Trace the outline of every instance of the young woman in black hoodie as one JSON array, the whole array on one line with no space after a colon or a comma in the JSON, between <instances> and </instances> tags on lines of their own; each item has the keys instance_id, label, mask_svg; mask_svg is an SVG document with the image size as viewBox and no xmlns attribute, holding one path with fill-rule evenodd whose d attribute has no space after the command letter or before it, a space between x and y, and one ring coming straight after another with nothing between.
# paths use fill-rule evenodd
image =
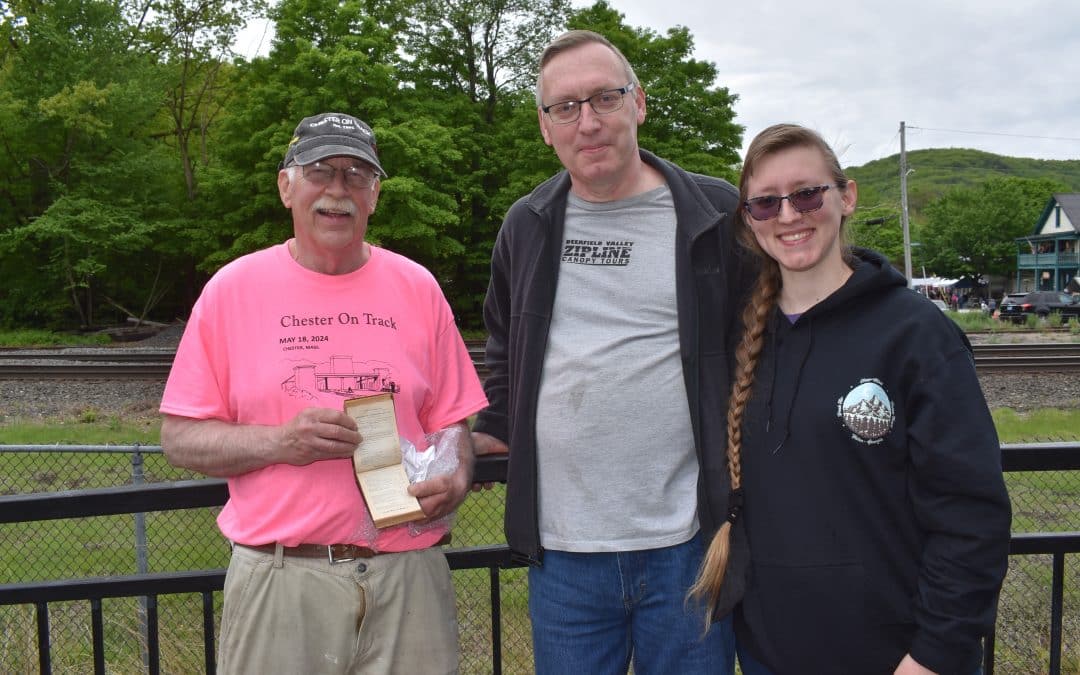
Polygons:
<instances>
[{"instance_id":1,"label":"young woman in black hoodie","mask_svg":"<svg viewBox=\"0 0 1080 675\"><path fill-rule=\"evenodd\" d=\"M743 675L775 674L978 673L981 665L981 640L993 627L999 590L1006 572L1011 510L1001 471L998 439L975 373L970 345L962 332L929 301L907 288L906 280L876 252L849 248L844 241L844 223L856 208L857 186L844 175L836 155L816 132L785 123L763 130L749 146L740 183L741 240L762 262L754 294L742 316L745 332L736 354L737 369L728 414L728 468L735 493L727 523L715 537L692 594L715 599L725 575L738 575L747 587L735 619ZM749 568L726 570L729 549L749 546Z\"/></svg>"}]
</instances>

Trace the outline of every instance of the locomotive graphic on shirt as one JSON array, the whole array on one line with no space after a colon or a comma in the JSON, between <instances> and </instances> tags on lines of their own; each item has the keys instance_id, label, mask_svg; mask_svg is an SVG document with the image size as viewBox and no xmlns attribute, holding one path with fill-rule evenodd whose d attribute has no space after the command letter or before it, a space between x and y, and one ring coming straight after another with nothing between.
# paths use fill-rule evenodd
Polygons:
<instances>
[{"instance_id":1,"label":"locomotive graphic on shirt","mask_svg":"<svg viewBox=\"0 0 1080 675\"><path fill-rule=\"evenodd\" d=\"M334 355L328 361L317 363L302 363L293 366L291 375L281 383L282 389L291 396L314 400L321 394L332 394L346 398L369 392L383 392L400 393L400 387L397 383L391 367L384 362L354 361L350 355Z\"/></svg>"}]
</instances>

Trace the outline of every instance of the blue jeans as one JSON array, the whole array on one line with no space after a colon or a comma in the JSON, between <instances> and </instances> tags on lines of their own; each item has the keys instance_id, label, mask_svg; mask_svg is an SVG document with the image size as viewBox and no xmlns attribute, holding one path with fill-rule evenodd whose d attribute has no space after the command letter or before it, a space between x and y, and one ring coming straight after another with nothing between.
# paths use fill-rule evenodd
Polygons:
<instances>
[{"instance_id":1,"label":"blue jeans","mask_svg":"<svg viewBox=\"0 0 1080 675\"><path fill-rule=\"evenodd\" d=\"M632 659L636 675L700 674L733 675L735 648L731 616L727 616L704 631L704 610L702 604L686 601L686 593L698 571L703 553L700 533L686 543L658 549L612 553L574 553L546 550L542 566L529 569L529 605L536 675L558 675L574 673L625 675Z\"/></svg>"}]
</instances>

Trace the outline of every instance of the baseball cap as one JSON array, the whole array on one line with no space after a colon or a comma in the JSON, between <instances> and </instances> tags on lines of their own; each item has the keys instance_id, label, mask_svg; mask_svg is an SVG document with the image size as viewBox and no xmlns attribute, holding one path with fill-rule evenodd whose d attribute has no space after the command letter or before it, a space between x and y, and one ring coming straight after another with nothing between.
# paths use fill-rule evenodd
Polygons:
<instances>
[{"instance_id":1,"label":"baseball cap","mask_svg":"<svg viewBox=\"0 0 1080 675\"><path fill-rule=\"evenodd\" d=\"M313 116L304 118L296 128L281 166L283 168L293 164L306 165L334 156L345 156L357 158L370 164L383 176L387 175L379 163L375 138L373 131L366 123L350 115L338 113L323 113Z\"/></svg>"}]
</instances>

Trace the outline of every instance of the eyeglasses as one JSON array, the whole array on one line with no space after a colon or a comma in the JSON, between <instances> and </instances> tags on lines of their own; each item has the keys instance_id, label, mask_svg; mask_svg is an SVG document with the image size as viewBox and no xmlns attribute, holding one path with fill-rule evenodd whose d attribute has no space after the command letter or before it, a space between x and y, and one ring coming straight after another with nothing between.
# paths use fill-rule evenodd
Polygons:
<instances>
[{"instance_id":1,"label":"eyeglasses","mask_svg":"<svg viewBox=\"0 0 1080 675\"><path fill-rule=\"evenodd\" d=\"M352 189L369 188L375 180L375 173L362 166L353 165L340 169L332 165L319 162L302 166L302 174L306 180L316 185L323 186L331 185L339 171L343 172L346 187Z\"/></svg>"},{"instance_id":2,"label":"eyeglasses","mask_svg":"<svg viewBox=\"0 0 1080 675\"><path fill-rule=\"evenodd\" d=\"M569 124L577 121L580 117L583 104L587 102L595 113L602 115L615 112L623 107L625 95L634 89L636 83L632 82L623 87L605 90L583 99L562 101L540 108L554 124Z\"/></svg>"},{"instance_id":3,"label":"eyeglasses","mask_svg":"<svg viewBox=\"0 0 1080 675\"><path fill-rule=\"evenodd\" d=\"M744 202L744 207L751 217L756 220L768 220L779 215L783 200L788 200L792 207L799 213L806 213L815 211L821 208L824 202L824 193L833 185L823 185L821 186L802 188L784 196L769 195L750 199Z\"/></svg>"}]
</instances>

